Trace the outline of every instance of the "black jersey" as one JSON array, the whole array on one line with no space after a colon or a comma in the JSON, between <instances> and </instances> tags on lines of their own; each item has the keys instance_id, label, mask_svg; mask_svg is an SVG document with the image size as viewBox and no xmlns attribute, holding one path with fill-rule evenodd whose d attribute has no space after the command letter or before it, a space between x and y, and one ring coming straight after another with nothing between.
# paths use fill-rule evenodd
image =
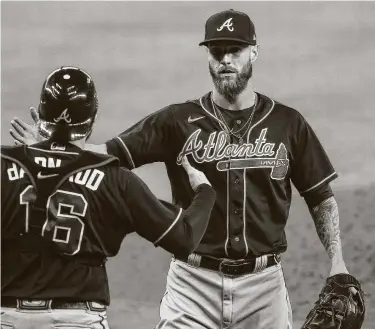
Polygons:
<instances>
[{"instance_id":1,"label":"black jersey","mask_svg":"<svg viewBox=\"0 0 375 329\"><path fill-rule=\"evenodd\" d=\"M215 198L215 193L209 185L204 184L199 187L193 203L185 209L157 199L140 178L130 171L120 167L117 158L84 151L73 145L60 146L49 142L44 142L28 147L1 147L2 163L1 223L2 247L2 296L31 299L56 298L99 301L109 305L109 293L105 262L106 258L117 254L124 237L129 233L136 232L156 246L160 246L172 253L188 254L196 248L205 230Z\"/></svg>"},{"instance_id":2,"label":"black jersey","mask_svg":"<svg viewBox=\"0 0 375 329\"><path fill-rule=\"evenodd\" d=\"M201 98L183 103L170 105L152 114L106 143L108 152L119 157L122 165L133 168L154 162L165 162L175 203L182 206L189 204L193 196L187 177L181 169L179 164L183 156L187 155L191 164L205 173L218 195L207 230L196 252L217 257L232 258L251 258L265 254L285 252L287 243L284 230L288 216L291 202L293 183L302 195L332 181L337 175L327 155L312 128L298 111L273 100L266 96L258 93L259 102L256 106L251 126L240 130L246 123L251 111L237 111L225 122L212 105L211 92ZM240 139L229 133L229 129L239 132Z\"/></svg>"}]
</instances>

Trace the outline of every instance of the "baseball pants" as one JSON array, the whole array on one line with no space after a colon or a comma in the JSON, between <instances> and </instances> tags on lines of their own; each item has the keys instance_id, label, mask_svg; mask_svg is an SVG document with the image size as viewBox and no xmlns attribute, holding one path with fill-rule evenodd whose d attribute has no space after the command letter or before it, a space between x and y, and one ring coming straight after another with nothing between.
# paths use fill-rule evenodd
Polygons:
<instances>
[{"instance_id":1,"label":"baseball pants","mask_svg":"<svg viewBox=\"0 0 375 329\"><path fill-rule=\"evenodd\" d=\"M1 307L1 329L109 329L106 312L80 309L55 309L37 310Z\"/></svg>"},{"instance_id":2,"label":"baseball pants","mask_svg":"<svg viewBox=\"0 0 375 329\"><path fill-rule=\"evenodd\" d=\"M292 329L292 312L287 290L285 284L281 263L269 267L260 272L248 274L236 277L224 275L218 272L191 266L184 262L172 258L167 278L166 291L161 301L160 310L160 321L155 329L230 329Z\"/></svg>"}]
</instances>

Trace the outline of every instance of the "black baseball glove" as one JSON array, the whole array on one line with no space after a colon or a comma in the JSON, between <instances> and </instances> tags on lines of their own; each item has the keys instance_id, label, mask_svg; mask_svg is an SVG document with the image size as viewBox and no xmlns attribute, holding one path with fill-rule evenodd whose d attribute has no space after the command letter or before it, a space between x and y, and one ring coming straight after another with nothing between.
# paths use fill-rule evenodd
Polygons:
<instances>
[{"instance_id":1,"label":"black baseball glove","mask_svg":"<svg viewBox=\"0 0 375 329\"><path fill-rule=\"evenodd\" d=\"M358 280L349 274L338 274L327 278L326 283L321 292L318 299L315 303L314 308L309 312L301 329L360 329L364 320L365 312L364 293ZM353 294L353 287L357 291Z\"/></svg>"}]
</instances>

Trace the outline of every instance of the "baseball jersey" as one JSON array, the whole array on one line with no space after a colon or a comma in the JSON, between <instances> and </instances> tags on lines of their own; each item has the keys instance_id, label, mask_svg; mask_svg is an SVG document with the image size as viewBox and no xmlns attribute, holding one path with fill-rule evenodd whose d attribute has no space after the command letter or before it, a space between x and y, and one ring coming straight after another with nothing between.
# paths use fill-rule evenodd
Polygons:
<instances>
[{"instance_id":1,"label":"baseball jersey","mask_svg":"<svg viewBox=\"0 0 375 329\"><path fill-rule=\"evenodd\" d=\"M216 257L237 259L253 257L271 253L282 253L288 248L284 229L287 221L291 202L293 184L302 196L335 179L337 175L325 151L316 135L301 113L262 94L257 93L258 99L251 126L241 140L225 132L225 123L213 107L211 92L198 99L179 104L172 104L148 116L105 144L108 152L119 157L121 164L131 169L151 162L164 162L171 185L173 199L176 204L182 206L187 205L193 197L193 193L189 185L187 176L178 165L185 154L193 166L204 172L217 193L217 197L206 232L195 253ZM248 118L249 110L232 112L238 119L232 119L232 128L237 132Z\"/></svg>"},{"instance_id":2,"label":"baseball jersey","mask_svg":"<svg viewBox=\"0 0 375 329\"><path fill-rule=\"evenodd\" d=\"M188 254L196 248L206 228L215 199L215 193L209 185L203 184L199 186L191 204L185 209L157 199L140 178L130 171L120 167L117 158L84 151L71 144L62 146L49 142L42 142L29 147L1 147L2 169L1 218L2 296L32 299L59 298L89 301L97 301L106 304L110 302L108 282L105 266L106 258L117 254L124 237L129 233L136 232L142 237L172 253Z\"/></svg>"}]
</instances>

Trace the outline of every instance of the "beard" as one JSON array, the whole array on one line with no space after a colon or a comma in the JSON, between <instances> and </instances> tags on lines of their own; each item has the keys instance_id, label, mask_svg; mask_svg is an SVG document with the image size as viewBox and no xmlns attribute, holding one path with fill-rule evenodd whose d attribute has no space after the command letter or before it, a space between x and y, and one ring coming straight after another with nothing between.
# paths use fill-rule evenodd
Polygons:
<instances>
[{"instance_id":1,"label":"beard","mask_svg":"<svg viewBox=\"0 0 375 329\"><path fill-rule=\"evenodd\" d=\"M214 85L219 93L230 103L232 104L235 102L236 98L246 87L249 80L252 76L252 64L250 59L243 68L241 72L236 71L235 78L227 76L221 76L220 73L216 72L209 63L209 71L213 81Z\"/></svg>"}]
</instances>

